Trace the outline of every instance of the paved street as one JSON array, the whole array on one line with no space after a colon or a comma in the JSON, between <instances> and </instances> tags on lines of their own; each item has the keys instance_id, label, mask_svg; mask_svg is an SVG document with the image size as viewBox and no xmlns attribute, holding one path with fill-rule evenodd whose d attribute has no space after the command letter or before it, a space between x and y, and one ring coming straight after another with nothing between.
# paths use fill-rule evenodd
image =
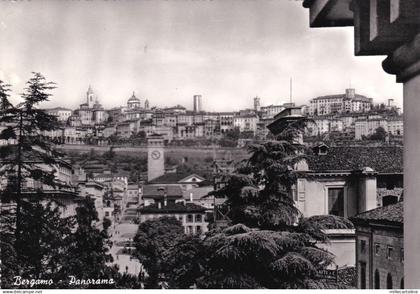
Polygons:
<instances>
[{"instance_id":1,"label":"paved street","mask_svg":"<svg viewBox=\"0 0 420 294\"><path fill-rule=\"evenodd\" d=\"M132 257L129 253L131 250L135 250L131 243L137 231L138 225L131 222L134 220L133 208L129 208L124 211L122 216L120 222L116 224L113 230L113 235L111 239L113 241L113 245L111 249L111 253L114 259L114 263L119 266L119 271L122 273L126 272L126 273L137 276L141 272L142 266L138 260Z\"/></svg>"}]
</instances>

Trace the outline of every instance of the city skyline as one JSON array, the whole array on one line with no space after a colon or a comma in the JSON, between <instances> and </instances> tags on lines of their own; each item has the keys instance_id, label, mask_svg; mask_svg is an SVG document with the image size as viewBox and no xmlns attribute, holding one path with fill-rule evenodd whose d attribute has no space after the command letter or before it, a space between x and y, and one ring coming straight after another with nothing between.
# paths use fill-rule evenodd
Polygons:
<instances>
[{"instance_id":1,"label":"city skyline","mask_svg":"<svg viewBox=\"0 0 420 294\"><path fill-rule=\"evenodd\" d=\"M20 93L31 71L39 71L49 80L56 82L58 88L52 92L54 97L45 107L61 106L74 109L84 100L86 89L91 84L105 108L124 104L134 91L141 100L148 99L152 105L167 106L182 105L192 110L192 96L203 95L203 109L207 111L217 111L252 108L252 97L259 96L263 105L280 104L289 101L289 79L293 77L293 101L297 104L307 104L311 98L323 95L344 93L344 89L351 85L359 94L374 98L377 104L393 97L397 106L402 107L402 90L400 85L394 83L394 77L383 72L380 67L381 57L354 58L352 50L353 29L341 28L332 31L312 30L307 26L307 11L303 10L300 1L234 1L133 1L2 2L0 16L0 41L8 46L0 48L0 78L13 85L13 94ZM325 52L345 52L345 54L329 54ZM303 42L310 45L302 48Z\"/></svg>"}]
</instances>

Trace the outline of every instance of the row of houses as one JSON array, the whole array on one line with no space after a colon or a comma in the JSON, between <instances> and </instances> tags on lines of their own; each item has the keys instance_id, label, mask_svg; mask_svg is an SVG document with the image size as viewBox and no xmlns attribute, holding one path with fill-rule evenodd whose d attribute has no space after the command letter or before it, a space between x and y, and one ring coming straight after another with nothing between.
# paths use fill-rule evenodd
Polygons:
<instances>
[{"instance_id":1,"label":"row of houses","mask_svg":"<svg viewBox=\"0 0 420 294\"><path fill-rule=\"evenodd\" d=\"M395 136L403 136L404 132L403 123L403 116L390 116L386 114L362 114L355 113L351 114L342 114L336 115L316 116L310 117L311 121L309 121L306 136L318 136L327 134L333 132L347 134L355 140L360 140L364 137L367 137L375 133L378 128L381 127L389 134Z\"/></svg>"}]
</instances>

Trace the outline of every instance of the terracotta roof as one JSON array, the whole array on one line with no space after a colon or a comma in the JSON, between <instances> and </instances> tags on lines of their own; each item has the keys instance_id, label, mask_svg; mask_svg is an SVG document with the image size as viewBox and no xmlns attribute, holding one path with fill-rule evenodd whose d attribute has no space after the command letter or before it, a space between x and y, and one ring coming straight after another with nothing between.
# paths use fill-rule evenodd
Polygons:
<instances>
[{"instance_id":1,"label":"terracotta roof","mask_svg":"<svg viewBox=\"0 0 420 294\"><path fill-rule=\"evenodd\" d=\"M390 205L373 209L359 214L351 218L352 221L356 223L362 223L367 221L384 222L389 222L403 224L404 217L403 212L403 203L402 201L395 204Z\"/></svg>"},{"instance_id":2,"label":"terracotta roof","mask_svg":"<svg viewBox=\"0 0 420 294\"><path fill-rule=\"evenodd\" d=\"M167 173L165 174L148 182L151 184L179 184L181 180L182 180L191 176L192 176L205 180L203 177L193 173ZM198 181L197 184L199 183Z\"/></svg>"},{"instance_id":3,"label":"terracotta roof","mask_svg":"<svg viewBox=\"0 0 420 294\"><path fill-rule=\"evenodd\" d=\"M190 195L192 192L193 200L198 200L202 198L207 195L214 190L212 186L207 186L205 187L200 187L194 188L184 191L183 190L183 195L184 199L188 200L190 199Z\"/></svg>"},{"instance_id":4,"label":"terracotta roof","mask_svg":"<svg viewBox=\"0 0 420 294\"><path fill-rule=\"evenodd\" d=\"M143 198L160 198L164 197L165 192L167 197L177 197L181 198L183 194L181 188L178 186L173 185L173 186L146 185L144 186L143 187Z\"/></svg>"},{"instance_id":5,"label":"terracotta roof","mask_svg":"<svg viewBox=\"0 0 420 294\"><path fill-rule=\"evenodd\" d=\"M197 212L205 212L206 209L204 207L197 205L193 203L186 203L185 205L181 203L170 203L165 206L158 208L158 204L154 204L140 208L139 211L144 214L147 213L166 213Z\"/></svg>"},{"instance_id":6,"label":"terracotta roof","mask_svg":"<svg viewBox=\"0 0 420 294\"><path fill-rule=\"evenodd\" d=\"M310 151L308 161L309 169L318 172L327 171L360 170L368 166L378 173L403 173L403 148L398 146L386 147L375 147L357 146L353 147L343 146L339 147L329 147L327 154L323 155L314 154Z\"/></svg>"}]
</instances>

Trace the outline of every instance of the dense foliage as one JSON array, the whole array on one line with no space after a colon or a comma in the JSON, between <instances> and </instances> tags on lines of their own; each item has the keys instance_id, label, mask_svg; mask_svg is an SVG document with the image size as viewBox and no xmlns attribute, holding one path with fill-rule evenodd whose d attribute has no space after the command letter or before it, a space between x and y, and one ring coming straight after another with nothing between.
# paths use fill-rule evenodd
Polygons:
<instances>
[{"instance_id":1,"label":"dense foliage","mask_svg":"<svg viewBox=\"0 0 420 294\"><path fill-rule=\"evenodd\" d=\"M66 246L66 254L65 267L63 270L67 273L63 276L76 275L80 279L91 279L112 278L116 274L106 265L114 260L109 252L110 244L107 231L110 225L110 222L103 222L103 227L101 230L96 227L96 223L99 221L98 216L93 199L88 197L83 199L76 211L76 218L77 227L74 233L68 238Z\"/></svg>"},{"instance_id":2,"label":"dense foliage","mask_svg":"<svg viewBox=\"0 0 420 294\"><path fill-rule=\"evenodd\" d=\"M138 231L134 239L136 250L134 254L139 260L147 271L148 277L145 284L146 288L158 288L161 281L164 281L163 276L167 267L165 266L166 262L166 257L170 250L173 249L178 239L184 234L184 230L181 224L177 219L168 217L163 217L156 220L149 220L144 222L139 225Z\"/></svg>"},{"instance_id":3,"label":"dense foliage","mask_svg":"<svg viewBox=\"0 0 420 294\"><path fill-rule=\"evenodd\" d=\"M48 91L54 88L53 83L47 82L41 74L34 73L22 95L23 102L14 106L9 100L10 86L0 81L0 123L1 127L0 138L10 144L0 145L0 156L1 164L0 175L2 182L1 197L0 230L1 262L1 288L23 288L31 286L13 286L14 276L20 276L24 279L52 279L54 284L37 286L43 288L67 288L69 276L73 275L80 279L87 278L113 278L117 284L109 285L110 288L139 285L137 278L126 275L120 275L117 268L108 264L113 260L108 252L109 238L107 232L110 222L104 222L102 231L97 228L98 217L93 200L85 197L79 204L76 217L65 217L60 213L62 203L44 191L44 186L59 189L66 186L57 180L54 166L59 162L61 155L55 148L56 143L46 138L43 132L55 130L58 126L57 120L38 107L41 102L47 101L50 95ZM39 185L26 185L33 182Z\"/></svg>"},{"instance_id":4,"label":"dense foliage","mask_svg":"<svg viewBox=\"0 0 420 294\"><path fill-rule=\"evenodd\" d=\"M296 167L304 158L304 148L296 139L305 122L298 122L274 141L252 146L250 158L241 164L234 174L227 174L223 177L226 185L215 193L218 196L226 196L230 212L231 226L222 230L214 230L208 233L202 241L196 239L179 241L173 248L167 270L172 275L167 275L169 285L182 288L192 287L207 288L337 288L343 286L326 280L319 273L334 262L334 256L325 250L317 247L317 242L326 242L328 239L323 230L329 228L351 228L352 224L348 221L334 216L304 218L294 205L292 193L297 174ZM186 255L179 252L184 246ZM194 273L189 273L188 268L194 268Z\"/></svg>"}]
</instances>

